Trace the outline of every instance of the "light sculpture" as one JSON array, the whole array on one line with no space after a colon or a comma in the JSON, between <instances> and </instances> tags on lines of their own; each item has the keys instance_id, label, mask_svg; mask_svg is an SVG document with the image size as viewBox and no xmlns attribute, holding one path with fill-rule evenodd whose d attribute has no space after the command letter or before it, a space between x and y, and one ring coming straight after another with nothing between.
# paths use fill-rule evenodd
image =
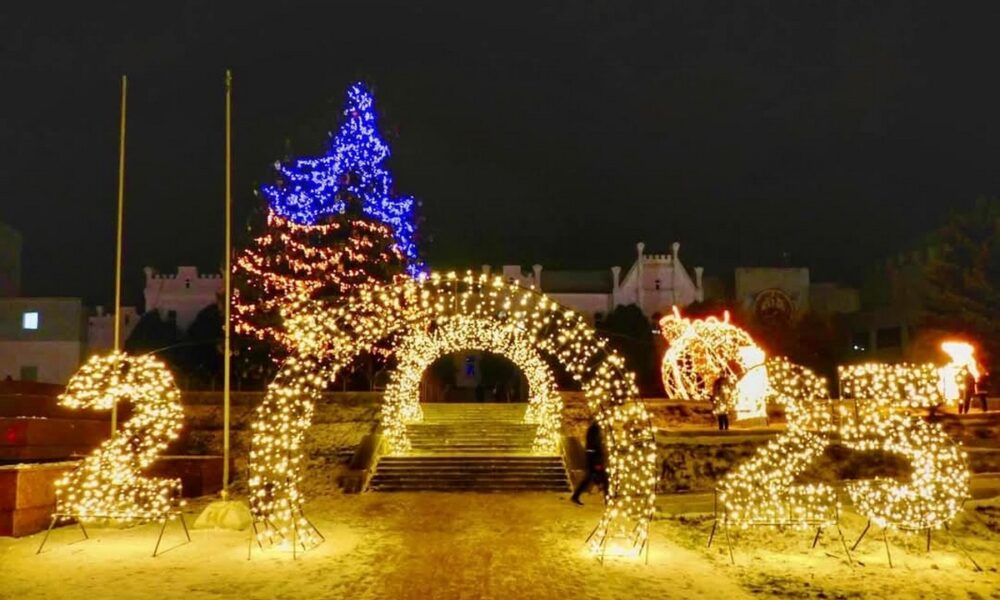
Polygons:
<instances>
[{"instance_id":1,"label":"light sculpture","mask_svg":"<svg viewBox=\"0 0 1000 600\"><path fill-rule=\"evenodd\" d=\"M172 510L181 492L180 479L152 478L142 474L178 435L182 426L183 412L180 402L180 393L168 369L153 356L132 356L117 352L89 359L70 380L58 401L65 407L108 410L116 403L131 402L133 415L121 425L121 430L85 458L78 467L56 482L57 513L80 519L106 518L129 522L165 519Z\"/></svg>"},{"instance_id":2,"label":"light sculpture","mask_svg":"<svg viewBox=\"0 0 1000 600\"><path fill-rule=\"evenodd\" d=\"M406 432L406 423L422 420L419 398L420 381L426 368L440 357L463 350L476 350L489 352L503 356L515 364L527 378L530 395L524 421L538 425L533 449L536 453L549 454L557 451L562 405L551 370L534 346L533 338L527 336L524 326L515 321L506 321L457 315L441 317L428 328L417 329L406 334L396 346L395 352L398 362L385 389L382 413L383 434L392 453L404 453L411 448Z\"/></svg>"},{"instance_id":3,"label":"light sculpture","mask_svg":"<svg viewBox=\"0 0 1000 600\"><path fill-rule=\"evenodd\" d=\"M841 403L835 412L827 400L826 381L804 368L780 359L768 359L767 369L773 400L784 406L788 423L786 432L723 478L718 491L728 520L741 527L765 524L826 527L834 523L840 507L835 489L827 484L798 484L795 478L831 444L837 442L857 451L880 451L902 456L913 468L908 481L884 476L848 483L845 488L857 511L885 529L930 530L944 526L957 514L969 492L969 477L965 453L948 437L938 423L930 423L899 411L936 405L941 398L934 365L888 365L878 364L843 366L839 369L842 390L856 398L852 407Z\"/></svg>"},{"instance_id":4,"label":"light sculpture","mask_svg":"<svg viewBox=\"0 0 1000 600\"><path fill-rule=\"evenodd\" d=\"M485 320L518 328L540 356L564 368L582 387L590 408L603 429L608 449L609 491L605 510L590 539L592 549L603 551L616 544L641 551L647 544L649 521L654 509L656 474L656 447L649 415L639 398L633 374L625 369L623 359L606 348L606 343L580 315L563 307L541 293L483 275L432 274L427 277L361 287L349 301L334 305L318 300L304 300L286 312L286 327L298 351L285 361L258 408L252 434L249 481L251 509L255 523L265 523L276 534L306 546L320 539L302 512L304 499L298 487L302 475L304 435L311 422L315 401L327 384L354 356L390 335L429 328L444 317L464 316L472 320ZM259 544L271 539L269 532L258 532Z\"/></svg>"},{"instance_id":5,"label":"light sculpture","mask_svg":"<svg viewBox=\"0 0 1000 600\"><path fill-rule=\"evenodd\" d=\"M766 361L770 400L784 408L787 425L786 431L756 453L753 457L724 476L719 485L719 500L724 507L726 521L742 528L759 525L824 528L836 524L839 507L836 490L825 483L802 484L796 480L827 447L834 429L825 380L806 368L789 362L783 358L771 358ZM751 370L745 377L753 376Z\"/></svg>"},{"instance_id":6,"label":"light sculpture","mask_svg":"<svg viewBox=\"0 0 1000 600\"><path fill-rule=\"evenodd\" d=\"M663 358L661 373L667 398L699 401L710 400L714 382L720 377L727 376L734 382L742 375L739 365L741 348L757 347L750 334L729 322L729 312L725 312L721 320L715 317L692 319L683 317L675 306L673 313L662 318L659 323L660 331L669 344Z\"/></svg>"},{"instance_id":7,"label":"light sculpture","mask_svg":"<svg viewBox=\"0 0 1000 600\"><path fill-rule=\"evenodd\" d=\"M949 523L960 510L969 493L970 481L966 454L944 431L940 423L931 423L910 414L907 409L926 408L940 405L944 398L939 380L941 372L932 364L912 365L868 364L864 365L841 366L838 370L844 395L850 394L854 399L853 409L841 405L841 438L845 446L858 450L879 450L903 457L911 464L911 473L909 482L883 477L849 483L847 491L858 510L876 524L886 529L927 530L937 529Z\"/></svg>"},{"instance_id":8,"label":"light sculpture","mask_svg":"<svg viewBox=\"0 0 1000 600\"><path fill-rule=\"evenodd\" d=\"M296 160L285 164L276 163L280 182L260 188L261 192L274 212L301 225L314 225L322 222L325 217L352 210L351 204L355 202L364 214L391 227L398 245L408 261L410 275L421 274L425 270L418 256L414 213L416 202L413 197L396 195L392 174L384 165L391 151L379 132L373 94L363 82L357 82L349 87L342 120L337 132L332 135L327 152L322 157Z\"/></svg>"},{"instance_id":9,"label":"light sculpture","mask_svg":"<svg viewBox=\"0 0 1000 600\"><path fill-rule=\"evenodd\" d=\"M267 230L235 258L233 274L241 284L234 292L232 307L235 333L258 340L276 344L287 353L293 346L281 325L281 310L298 297L316 295L345 295L358 286L377 280L388 280L404 271L406 260L395 243L390 226L363 219L343 218L316 225L302 225L271 212L267 216Z\"/></svg>"}]
</instances>

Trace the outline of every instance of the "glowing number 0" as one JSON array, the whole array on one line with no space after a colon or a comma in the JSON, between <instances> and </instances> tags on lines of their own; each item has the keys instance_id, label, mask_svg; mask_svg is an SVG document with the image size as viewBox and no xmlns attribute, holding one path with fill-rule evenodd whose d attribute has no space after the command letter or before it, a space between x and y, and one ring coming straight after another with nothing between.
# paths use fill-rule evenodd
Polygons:
<instances>
[{"instance_id":1,"label":"glowing number 0","mask_svg":"<svg viewBox=\"0 0 1000 600\"><path fill-rule=\"evenodd\" d=\"M72 408L91 408L107 410L116 404L132 403L133 416L124 422L116 435L102 444L73 471L56 483L58 512L80 518L111 518L129 521L159 519L171 511L173 500L180 496L180 480L142 477L142 473L180 432L183 413L179 400L180 393L169 371L161 362L150 356L130 356L123 353L115 353L105 356L94 356L72 377L60 399L60 404Z\"/></svg>"}]
</instances>

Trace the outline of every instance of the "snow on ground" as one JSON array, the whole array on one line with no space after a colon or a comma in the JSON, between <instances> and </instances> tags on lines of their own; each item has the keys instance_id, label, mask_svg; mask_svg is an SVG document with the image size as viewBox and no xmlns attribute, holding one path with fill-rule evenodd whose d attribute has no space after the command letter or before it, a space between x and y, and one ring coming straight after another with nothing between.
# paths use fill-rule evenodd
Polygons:
<instances>
[{"instance_id":1,"label":"snow on ground","mask_svg":"<svg viewBox=\"0 0 1000 600\"><path fill-rule=\"evenodd\" d=\"M735 535L736 566L730 564L722 535L709 551L705 547L712 516L704 513L665 514L654 521L649 565L630 559L610 559L602 566L584 551L583 542L600 515L599 496L590 495L584 508L570 504L566 494L518 494L370 493L316 498L306 511L328 540L293 562L291 554L273 549L247 559L248 537L245 532L196 530L191 544L177 545L183 538L178 524L169 525L163 546L169 550L156 559L150 556L157 532L156 524L129 529L91 529L92 540L75 543L80 531L71 525L55 530L43 555L34 555L41 535L20 539L0 538L0 598L303 598L471 598L739 598L762 597L825 598L1000 598L1000 501L972 504L954 525L955 534L987 571L976 574L968 560L948 543L946 533L936 533L932 553L923 553L921 536L896 533L890 537L895 568L888 568L880 535L869 535L855 554L862 564L847 566L836 533L824 535L817 549L810 549L812 532L760 530ZM860 517L847 514L843 525L850 544L864 526ZM190 507L191 523L200 505Z\"/></svg>"}]
</instances>

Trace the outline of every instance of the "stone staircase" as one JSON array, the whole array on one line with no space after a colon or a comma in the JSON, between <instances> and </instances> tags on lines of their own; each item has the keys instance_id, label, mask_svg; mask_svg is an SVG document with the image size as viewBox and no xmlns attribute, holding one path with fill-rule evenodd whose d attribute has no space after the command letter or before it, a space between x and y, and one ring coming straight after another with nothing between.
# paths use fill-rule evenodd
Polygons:
<instances>
[{"instance_id":1,"label":"stone staircase","mask_svg":"<svg viewBox=\"0 0 1000 600\"><path fill-rule=\"evenodd\" d=\"M424 420L407 426L413 449L406 456L382 456L368 488L379 491L470 491L487 492L510 491L565 491L569 489L569 482L562 458L558 455L542 456L531 453L536 426L522 423L526 404L442 404L423 404Z\"/></svg>"}]
</instances>

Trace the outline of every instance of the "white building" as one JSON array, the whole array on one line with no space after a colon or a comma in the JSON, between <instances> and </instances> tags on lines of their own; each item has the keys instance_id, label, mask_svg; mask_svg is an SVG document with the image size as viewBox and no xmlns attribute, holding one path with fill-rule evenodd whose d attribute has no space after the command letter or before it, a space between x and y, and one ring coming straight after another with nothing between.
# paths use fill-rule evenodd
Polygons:
<instances>
[{"instance_id":1,"label":"white building","mask_svg":"<svg viewBox=\"0 0 1000 600\"><path fill-rule=\"evenodd\" d=\"M0 379L6 379L61 384L66 383L79 366L84 346L84 312L80 298L50 298L16 297L0 299Z\"/></svg>"},{"instance_id":2,"label":"white building","mask_svg":"<svg viewBox=\"0 0 1000 600\"><path fill-rule=\"evenodd\" d=\"M87 355L110 352L114 345L114 314L105 312L103 306L97 306L94 315L88 316L87 325ZM121 307L120 324L122 346L140 320L135 307Z\"/></svg>"},{"instance_id":3,"label":"white building","mask_svg":"<svg viewBox=\"0 0 1000 600\"><path fill-rule=\"evenodd\" d=\"M601 319L618 306L636 304L648 318L665 314L675 305L682 308L692 303L704 300L703 269L695 266L692 276L679 258L680 243L672 243L670 254L645 254L645 243L640 242L636 244L637 255L635 261L622 278L620 266L614 266L607 270L544 270L541 265L535 264L530 273L525 273L519 265L503 265L502 274L506 280L526 287L533 286L567 307L579 312L592 321ZM483 272L491 272L490 265L483 265Z\"/></svg>"},{"instance_id":4,"label":"white building","mask_svg":"<svg viewBox=\"0 0 1000 600\"><path fill-rule=\"evenodd\" d=\"M165 320L174 320L180 332L186 331L200 311L215 303L223 292L223 281L221 273L199 274L197 267L191 266L179 266L176 274L159 274L151 267L144 268L146 279L144 294L146 312L156 310Z\"/></svg>"}]
</instances>

